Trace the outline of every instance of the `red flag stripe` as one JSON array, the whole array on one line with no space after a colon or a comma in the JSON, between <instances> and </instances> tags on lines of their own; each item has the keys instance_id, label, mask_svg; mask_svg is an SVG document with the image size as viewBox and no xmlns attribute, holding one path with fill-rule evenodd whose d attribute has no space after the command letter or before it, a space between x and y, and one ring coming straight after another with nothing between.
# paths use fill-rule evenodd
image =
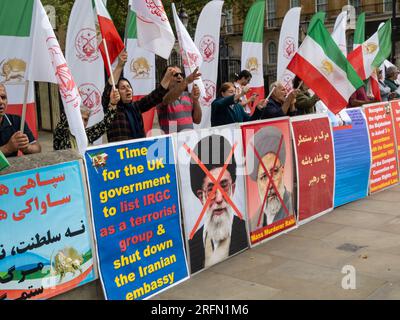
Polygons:
<instances>
[{"instance_id":1,"label":"red flag stripe","mask_svg":"<svg viewBox=\"0 0 400 320\"><path fill-rule=\"evenodd\" d=\"M299 54L295 54L295 55L289 64L287 68L301 78L307 86L311 88L317 95L327 106L332 112L336 114L348 105L348 101L345 100L338 92L335 88L321 73L318 69L317 69Z\"/></svg>"}]
</instances>

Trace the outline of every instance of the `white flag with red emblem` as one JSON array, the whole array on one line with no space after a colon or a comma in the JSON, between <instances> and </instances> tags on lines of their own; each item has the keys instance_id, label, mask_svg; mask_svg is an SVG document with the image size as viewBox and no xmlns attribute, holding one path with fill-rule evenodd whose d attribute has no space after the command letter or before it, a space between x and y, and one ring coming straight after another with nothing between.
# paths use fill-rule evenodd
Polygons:
<instances>
[{"instance_id":1,"label":"white flag with red emblem","mask_svg":"<svg viewBox=\"0 0 400 320\"><path fill-rule=\"evenodd\" d=\"M205 90L205 93L200 100L202 111L202 118L201 123L197 126L200 128L207 128L211 126L211 104L216 97L216 84L218 76L219 48L220 29L221 21L221 13L224 2L219 0L215 0L209 2L203 9L200 15L197 25L195 36L195 43L203 59L203 63L200 69Z\"/></svg>"},{"instance_id":2,"label":"white flag with red emblem","mask_svg":"<svg viewBox=\"0 0 400 320\"><path fill-rule=\"evenodd\" d=\"M82 104L90 110L90 115L88 125L90 127L103 120L104 116L103 108L101 102L101 97L105 82L104 71L104 64L98 47L95 18L94 14L88 14L88 12L93 12L92 4L86 0L76 0L74 4L70 15L66 39L66 46L65 53L67 62L69 66L82 99ZM102 138L99 138L94 144L102 144Z\"/></svg>"},{"instance_id":3,"label":"white flag with red emblem","mask_svg":"<svg viewBox=\"0 0 400 320\"><path fill-rule=\"evenodd\" d=\"M288 90L292 89L292 82L295 77L294 73L293 73L287 69L287 66L293 57L296 52L298 48L299 28L300 21L301 7L296 7L289 10L286 14L282 24L279 41L278 55L277 74L277 79L279 79Z\"/></svg>"},{"instance_id":4,"label":"white flag with red emblem","mask_svg":"<svg viewBox=\"0 0 400 320\"><path fill-rule=\"evenodd\" d=\"M172 7L173 15L179 43L182 60L185 71L186 76L188 76L199 66L199 70L203 62L202 56L199 51L191 37L181 21L178 16L176 10L174 3L172 3ZM201 97L205 96L205 89L201 78L193 82L198 85L199 89L200 89Z\"/></svg>"},{"instance_id":5,"label":"white flag with red emblem","mask_svg":"<svg viewBox=\"0 0 400 320\"><path fill-rule=\"evenodd\" d=\"M55 83L59 85L59 89L71 133L75 136L80 154L85 152L87 145L87 138L80 111L81 99L78 90L53 30L42 4L39 0L29 0L29 3L33 2L32 12L25 12L25 16L31 16L32 22L29 36L31 40L30 56L28 62L28 67L26 79L32 81L38 81ZM24 9L29 8L29 4Z\"/></svg>"},{"instance_id":6,"label":"white flag with red emblem","mask_svg":"<svg viewBox=\"0 0 400 320\"><path fill-rule=\"evenodd\" d=\"M133 1L132 10L137 14L137 26L138 42L139 46L158 55L164 59L168 59L175 43L175 38L167 16L162 3L161 0L142 0L140 1Z\"/></svg>"}]
</instances>

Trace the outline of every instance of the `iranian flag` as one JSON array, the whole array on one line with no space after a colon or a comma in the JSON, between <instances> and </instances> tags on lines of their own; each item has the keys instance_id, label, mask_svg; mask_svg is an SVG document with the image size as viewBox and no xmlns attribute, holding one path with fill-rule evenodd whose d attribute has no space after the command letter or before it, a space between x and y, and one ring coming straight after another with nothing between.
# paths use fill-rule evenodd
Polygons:
<instances>
[{"instance_id":1,"label":"iranian flag","mask_svg":"<svg viewBox=\"0 0 400 320\"><path fill-rule=\"evenodd\" d=\"M104 71L104 64L98 47L95 18L94 14L87 14L94 11L91 2L86 0L76 0L73 6L69 19L66 40L66 50L65 48L66 59L79 90L82 100L82 104L90 110L90 115L88 128L103 120L104 116L103 108L101 102L102 91L104 87L105 80ZM102 137L93 144L97 145L102 143Z\"/></svg>"},{"instance_id":2,"label":"iranian flag","mask_svg":"<svg viewBox=\"0 0 400 320\"><path fill-rule=\"evenodd\" d=\"M79 93L60 47L42 4L39 0L3 0L0 5L1 9L0 12L4 12L3 9L10 10L9 15L15 15L16 3L20 3L19 9L23 9L23 19L16 22L26 23L26 19L32 22L29 31L29 45L23 47L28 48L27 73L26 78L30 81L36 81L49 82L58 84L61 98L63 102L70 130L75 137L78 149L81 154L85 152L87 145L87 139L80 111L81 99Z\"/></svg>"},{"instance_id":3,"label":"iranian flag","mask_svg":"<svg viewBox=\"0 0 400 320\"><path fill-rule=\"evenodd\" d=\"M104 44L102 40L105 39L111 64L113 64L116 60L124 48L124 44L119 35L107 10L102 0L92 0L92 4L97 16L98 26L100 31L101 39L99 39L99 48L101 52L108 74L110 75L110 71L107 62L106 54Z\"/></svg>"},{"instance_id":4,"label":"iranian flag","mask_svg":"<svg viewBox=\"0 0 400 320\"><path fill-rule=\"evenodd\" d=\"M354 34L354 40L353 49L355 49L362 44L365 40L365 13L361 13L358 17L357 19L356 28Z\"/></svg>"},{"instance_id":5,"label":"iranian flag","mask_svg":"<svg viewBox=\"0 0 400 320\"><path fill-rule=\"evenodd\" d=\"M289 63L288 68L302 79L306 85L312 89L333 113L337 113L347 106L350 97L363 83L351 65L336 44L320 20L318 20L309 32L291 62Z\"/></svg>"},{"instance_id":6,"label":"iranian flag","mask_svg":"<svg viewBox=\"0 0 400 320\"><path fill-rule=\"evenodd\" d=\"M252 75L252 79L250 83L251 88L247 96L249 97L254 93L258 94L258 99L263 99L264 97L263 59L263 37L264 31L265 9L265 0L257 0L250 8L245 21L243 35L242 45L241 68L249 71ZM253 113L257 102L256 100L251 109L251 113Z\"/></svg>"},{"instance_id":7,"label":"iranian flag","mask_svg":"<svg viewBox=\"0 0 400 320\"><path fill-rule=\"evenodd\" d=\"M386 58L390 55L392 46L391 37L391 20L388 20L381 28L367 40L360 45L348 55L348 59L355 69L362 80L369 78L374 68L379 68Z\"/></svg>"},{"instance_id":8,"label":"iranian flag","mask_svg":"<svg viewBox=\"0 0 400 320\"><path fill-rule=\"evenodd\" d=\"M4 0L0 2L0 41L1 45L0 56L0 83L4 84L7 90L8 102L7 113L21 116L24 97L25 85L25 76L30 55L30 49L31 43L30 34L32 19L33 1L12 1ZM26 121L33 134L37 139L37 122L34 93L34 84L31 82L28 89Z\"/></svg>"},{"instance_id":9,"label":"iranian flag","mask_svg":"<svg viewBox=\"0 0 400 320\"><path fill-rule=\"evenodd\" d=\"M128 55L128 61L125 65L124 70L124 77L130 81L134 89L134 95L133 100L135 101L140 99L155 89L155 56L153 53L138 46L137 37L137 18L135 12L129 9L126 25L126 32L125 36L126 40L126 48ZM143 114L144 128L146 133L152 129L155 111L155 107ZM133 0L131 0L131 8Z\"/></svg>"}]
</instances>

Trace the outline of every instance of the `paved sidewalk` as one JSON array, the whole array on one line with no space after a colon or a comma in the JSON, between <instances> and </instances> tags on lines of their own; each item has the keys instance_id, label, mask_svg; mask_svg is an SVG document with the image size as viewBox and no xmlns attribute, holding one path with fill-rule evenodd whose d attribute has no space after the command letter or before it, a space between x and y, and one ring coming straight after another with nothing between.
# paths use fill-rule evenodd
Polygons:
<instances>
[{"instance_id":1,"label":"paved sidewalk","mask_svg":"<svg viewBox=\"0 0 400 320\"><path fill-rule=\"evenodd\" d=\"M287 234L248 250L197 275L185 282L153 298L154 299L258 299L266 300L275 299L400 299L400 185L362 200L341 207ZM55 299L104 299L99 280L54 298ZM346 265L352 265L356 270L356 290L344 290L341 285L344 275L341 269ZM40 132L39 136L44 152L52 149L51 133Z\"/></svg>"},{"instance_id":2,"label":"paved sidewalk","mask_svg":"<svg viewBox=\"0 0 400 320\"><path fill-rule=\"evenodd\" d=\"M159 295L154 299L331 299L400 299L400 185L363 200L343 206L295 230L240 254L201 273L186 282ZM341 272L344 265L353 265L356 270L356 290L343 290L341 284L344 276Z\"/></svg>"}]
</instances>

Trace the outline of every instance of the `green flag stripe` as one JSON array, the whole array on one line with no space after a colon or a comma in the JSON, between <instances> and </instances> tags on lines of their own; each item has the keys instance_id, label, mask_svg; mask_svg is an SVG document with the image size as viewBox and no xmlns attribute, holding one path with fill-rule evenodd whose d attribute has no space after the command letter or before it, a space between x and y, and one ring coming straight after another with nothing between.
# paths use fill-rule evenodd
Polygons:
<instances>
[{"instance_id":1,"label":"green flag stripe","mask_svg":"<svg viewBox=\"0 0 400 320\"><path fill-rule=\"evenodd\" d=\"M0 0L0 36L8 36L29 37L30 33L33 11L34 0Z\"/></svg>"},{"instance_id":2,"label":"green flag stripe","mask_svg":"<svg viewBox=\"0 0 400 320\"><path fill-rule=\"evenodd\" d=\"M384 61L386 59L390 56L392 49L392 41L391 36L392 31L391 20L389 20L378 30L379 46L379 50L377 54L377 55L372 63L372 66L376 67L380 67L381 65Z\"/></svg>"},{"instance_id":3,"label":"green flag stripe","mask_svg":"<svg viewBox=\"0 0 400 320\"><path fill-rule=\"evenodd\" d=\"M326 17L326 13L324 12L316 12L312 17L308 27L308 31L309 33L314 26L316 22L320 20L322 23L323 25Z\"/></svg>"},{"instance_id":4,"label":"green flag stripe","mask_svg":"<svg viewBox=\"0 0 400 320\"><path fill-rule=\"evenodd\" d=\"M320 45L324 52L326 56L330 59L347 74L348 79L356 89L362 85L362 81L359 77L354 69L343 54L319 19L315 24L312 29L308 35L316 42Z\"/></svg>"},{"instance_id":5,"label":"green flag stripe","mask_svg":"<svg viewBox=\"0 0 400 320\"><path fill-rule=\"evenodd\" d=\"M126 30L127 30L127 35L124 35L129 39L136 39L137 37L137 27L136 18L136 14L134 11L130 10L128 14Z\"/></svg>"},{"instance_id":6,"label":"green flag stripe","mask_svg":"<svg viewBox=\"0 0 400 320\"><path fill-rule=\"evenodd\" d=\"M253 42L262 43L263 41L264 28L265 10L265 0L257 0L251 7L246 17L243 34L243 42Z\"/></svg>"},{"instance_id":7,"label":"green flag stripe","mask_svg":"<svg viewBox=\"0 0 400 320\"><path fill-rule=\"evenodd\" d=\"M354 35L354 44L362 44L365 40L365 13L363 13L359 15L357 19L356 28Z\"/></svg>"}]
</instances>

